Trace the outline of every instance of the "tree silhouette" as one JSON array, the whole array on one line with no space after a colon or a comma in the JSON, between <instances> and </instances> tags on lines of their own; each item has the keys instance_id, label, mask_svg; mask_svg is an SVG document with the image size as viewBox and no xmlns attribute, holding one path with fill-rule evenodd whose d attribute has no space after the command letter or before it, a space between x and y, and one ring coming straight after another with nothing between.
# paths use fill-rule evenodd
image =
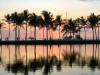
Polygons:
<instances>
[{"instance_id":1,"label":"tree silhouette","mask_svg":"<svg viewBox=\"0 0 100 75\"><path fill-rule=\"evenodd\" d=\"M28 10L24 10L23 13L24 21L26 25L26 32L25 39L27 42L27 29L28 31L27 27L28 29L28 24L29 14Z\"/></svg>"},{"instance_id":2,"label":"tree silhouette","mask_svg":"<svg viewBox=\"0 0 100 75\"><path fill-rule=\"evenodd\" d=\"M60 15L59 15L57 16L56 17L56 23L59 27L59 40L61 38L60 35L60 27L62 23L62 20Z\"/></svg>"},{"instance_id":3,"label":"tree silhouette","mask_svg":"<svg viewBox=\"0 0 100 75\"><path fill-rule=\"evenodd\" d=\"M30 15L29 18L29 24L32 26L34 26L34 37L36 41L36 27L38 22L37 21L37 15L34 13Z\"/></svg>"},{"instance_id":4,"label":"tree silhouette","mask_svg":"<svg viewBox=\"0 0 100 75\"><path fill-rule=\"evenodd\" d=\"M44 20L47 32L47 41L48 39L48 32L49 26L53 24L52 19L53 21L53 14L52 16L51 12L46 11L42 11L42 13Z\"/></svg>"},{"instance_id":5,"label":"tree silhouette","mask_svg":"<svg viewBox=\"0 0 100 75\"><path fill-rule=\"evenodd\" d=\"M7 14L5 17L7 23L8 21L9 27L9 41L10 39L10 32L11 26L10 28L11 20L11 15Z\"/></svg>"},{"instance_id":6,"label":"tree silhouette","mask_svg":"<svg viewBox=\"0 0 100 75\"><path fill-rule=\"evenodd\" d=\"M93 34L93 41L94 39L94 30L95 28L95 32L96 40L97 40L96 28L95 27L98 22L99 21L97 16L93 13L88 17L87 21L88 20L91 26Z\"/></svg>"}]
</instances>

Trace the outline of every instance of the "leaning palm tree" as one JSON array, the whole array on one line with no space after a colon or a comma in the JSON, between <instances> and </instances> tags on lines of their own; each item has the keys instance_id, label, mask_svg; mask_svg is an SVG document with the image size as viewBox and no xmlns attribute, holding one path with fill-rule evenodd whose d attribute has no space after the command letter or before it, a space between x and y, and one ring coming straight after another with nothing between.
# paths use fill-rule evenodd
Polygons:
<instances>
[{"instance_id":1,"label":"leaning palm tree","mask_svg":"<svg viewBox=\"0 0 100 75\"><path fill-rule=\"evenodd\" d=\"M42 13L44 20L47 32L47 41L48 39L48 34L49 26L53 24L52 22L53 18L53 14L52 16L51 12L46 11L42 11Z\"/></svg>"},{"instance_id":2,"label":"leaning palm tree","mask_svg":"<svg viewBox=\"0 0 100 75\"><path fill-rule=\"evenodd\" d=\"M9 41L10 39L10 31L11 27L10 29L11 19L11 17L8 13L5 17L7 23L8 21L9 29Z\"/></svg>"},{"instance_id":3,"label":"leaning palm tree","mask_svg":"<svg viewBox=\"0 0 100 75\"><path fill-rule=\"evenodd\" d=\"M99 21L97 16L93 13L88 17L87 21L88 20L91 26L93 34L93 41L94 39L94 30L95 28L95 32L96 40L97 40L96 30L95 26L96 28L96 25L98 22Z\"/></svg>"},{"instance_id":4,"label":"leaning palm tree","mask_svg":"<svg viewBox=\"0 0 100 75\"><path fill-rule=\"evenodd\" d=\"M28 10L24 10L23 13L24 21L26 25L26 33L25 40L27 40L27 32L28 28L27 30L28 26L28 22L29 14Z\"/></svg>"}]
</instances>

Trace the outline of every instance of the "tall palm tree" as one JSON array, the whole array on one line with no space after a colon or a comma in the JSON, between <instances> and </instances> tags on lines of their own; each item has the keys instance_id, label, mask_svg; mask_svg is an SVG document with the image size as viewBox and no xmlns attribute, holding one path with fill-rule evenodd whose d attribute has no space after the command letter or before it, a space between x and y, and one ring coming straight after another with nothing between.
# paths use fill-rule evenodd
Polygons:
<instances>
[{"instance_id":1,"label":"tall palm tree","mask_svg":"<svg viewBox=\"0 0 100 75\"><path fill-rule=\"evenodd\" d=\"M100 21L100 15L97 16L99 21L98 24L98 41L99 39L99 35L100 31L99 33Z\"/></svg>"},{"instance_id":2,"label":"tall palm tree","mask_svg":"<svg viewBox=\"0 0 100 75\"><path fill-rule=\"evenodd\" d=\"M9 41L10 39L10 29L11 17L8 13L5 17L6 21L7 23L8 21L9 27Z\"/></svg>"},{"instance_id":3,"label":"tall palm tree","mask_svg":"<svg viewBox=\"0 0 100 75\"><path fill-rule=\"evenodd\" d=\"M76 24L71 18L68 22L69 28L70 33L73 33L73 38L74 40L74 36L76 31Z\"/></svg>"},{"instance_id":4,"label":"tall palm tree","mask_svg":"<svg viewBox=\"0 0 100 75\"><path fill-rule=\"evenodd\" d=\"M75 23L77 28L77 32L79 32L79 38L81 34L80 34L82 26L81 21L81 20L82 19L78 18L74 20Z\"/></svg>"},{"instance_id":5,"label":"tall palm tree","mask_svg":"<svg viewBox=\"0 0 100 75\"><path fill-rule=\"evenodd\" d=\"M56 17L57 24L59 27L59 40L61 38L60 35L60 27L62 23L62 20L60 15L59 15L57 16Z\"/></svg>"},{"instance_id":6,"label":"tall palm tree","mask_svg":"<svg viewBox=\"0 0 100 75\"><path fill-rule=\"evenodd\" d=\"M29 24L32 26L34 26L34 37L36 41L36 32L37 20L37 15L34 13L30 15L29 18Z\"/></svg>"},{"instance_id":7,"label":"tall palm tree","mask_svg":"<svg viewBox=\"0 0 100 75\"><path fill-rule=\"evenodd\" d=\"M86 39L86 25L87 27L86 23L86 19L85 21L84 17L82 17L80 18L81 24L82 25L83 25L85 33L85 41Z\"/></svg>"},{"instance_id":8,"label":"tall palm tree","mask_svg":"<svg viewBox=\"0 0 100 75\"><path fill-rule=\"evenodd\" d=\"M24 20L26 25L26 33L25 40L27 40L27 36L28 24L29 13L28 10L24 10L23 13Z\"/></svg>"},{"instance_id":9,"label":"tall palm tree","mask_svg":"<svg viewBox=\"0 0 100 75\"><path fill-rule=\"evenodd\" d=\"M96 40L97 40L96 30L95 26L96 28L96 25L98 22L99 21L97 16L93 13L88 17L87 21L88 20L91 26L93 34L93 41L94 39L94 30L95 28L95 32Z\"/></svg>"},{"instance_id":10,"label":"tall palm tree","mask_svg":"<svg viewBox=\"0 0 100 75\"><path fill-rule=\"evenodd\" d=\"M16 22L16 23L18 27L18 40L20 40L20 28L24 26L22 25L24 20L23 14L21 13L18 14L18 18Z\"/></svg>"},{"instance_id":11,"label":"tall palm tree","mask_svg":"<svg viewBox=\"0 0 100 75\"><path fill-rule=\"evenodd\" d=\"M39 28L43 28L43 40L44 38L44 32L45 24L43 19L42 16L37 16L37 25Z\"/></svg>"},{"instance_id":12,"label":"tall palm tree","mask_svg":"<svg viewBox=\"0 0 100 75\"><path fill-rule=\"evenodd\" d=\"M42 11L42 13L44 20L47 32L47 41L48 39L48 34L49 26L53 24L52 22L53 18L53 14L52 16L51 12L46 11Z\"/></svg>"},{"instance_id":13,"label":"tall palm tree","mask_svg":"<svg viewBox=\"0 0 100 75\"><path fill-rule=\"evenodd\" d=\"M11 22L14 24L15 28L14 27L15 33L15 40L17 40L17 26L18 14L19 13L15 12L11 14Z\"/></svg>"},{"instance_id":14,"label":"tall palm tree","mask_svg":"<svg viewBox=\"0 0 100 75\"><path fill-rule=\"evenodd\" d=\"M0 41L2 41L2 32L3 24L5 24L0 21L0 34L1 36Z\"/></svg>"}]
</instances>

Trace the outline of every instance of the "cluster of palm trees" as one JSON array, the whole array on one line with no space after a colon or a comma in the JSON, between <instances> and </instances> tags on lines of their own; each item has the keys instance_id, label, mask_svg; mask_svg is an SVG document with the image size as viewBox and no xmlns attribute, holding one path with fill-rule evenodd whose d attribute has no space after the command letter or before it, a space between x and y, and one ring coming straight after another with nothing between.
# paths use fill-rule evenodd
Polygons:
<instances>
[{"instance_id":1,"label":"cluster of palm trees","mask_svg":"<svg viewBox=\"0 0 100 75\"><path fill-rule=\"evenodd\" d=\"M85 36L85 41L86 39L86 29L87 27L92 29L93 35L93 41L95 37L97 41L98 39L99 41L99 30L100 22L99 24L100 20L100 15L96 16L93 12L91 15L85 18L83 17L78 18L74 20L70 19L69 19L67 23L64 27L63 30L65 32L65 36L67 33L70 33L70 36L72 32L73 36L73 39L75 34L75 33L79 33L80 36L80 32L82 28L84 28ZM97 32L97 26L98 28L98 33ZM97 33L98 35L97 37ZM95 32L95 33L94 34L94 32Z\"/></svg>"},{"instance_id":2,"label":"cluster of palm trees","mask_svg":"<svg viewBox=\"0 0 100 75\"><path fill-rule=\"evenodd\" d=\"M34 27L34 38L36 41L36 28L38 27L43 28L43 40L44 38L44 31L46 27L47 33L47 40L48 38L48 30L53 29L55 29L54 23L56 23L56 28L58 24L59 25L60 24L61 26L61 18L62 17L58 16L57 17L54 21L53 16L51 13L52 12L44 11L43 10L41 17L39 14L39 16L34 13L29 13L29 11L27 10L25 10L21 13L19 13L15 12L11 14L6 15L5 17L7 24L8 22L9 28L9 39L10 37L10 31L11 27L10 24L13 24L14 25L15 35L15 40L20 40L20 28L26 26L25 28L26 32L25 36L25 40L27 40L28 37L27 36L28 26L33 27Z\"/></svg>"},{"instance_id":3,"label":"cluster of palm trees","mask_svg":"<svg viewBox=\"0 0 100 75\"><path fill-rule=\"evenodd\" d=\"M11 33L10 31L11 29L11 24L13 24L15 32L15 40L20 40L20 29L23 28L24 28L26 32L25 36L25 40L27 40L28 36L27 35L29 25L32 29L33 26L34 30L34 35L31 36L34 36L35 41L37 37L36 38L36 33L37 27L43 29L43 40L44 38L44 31L46 28L46 37L47 41L49 39L48 35L50 31L52 34L52 31L57 30L55 29L60 28L58 29L59 33L59 39L61 39L61 32L65 33L64 34L63 36L67 37L70 33L70 36L74 39L76 35L79 35L78 37L80 37L80 34L82 28L84 28L85 36L85 41L86 39L86 27L91 28L93 33L93 41L96 37L96 40L99 40L99 27L100 15L96 15L93 13L85 18L83 17L78 18L74 20L72 19L65 19L67 20L62 19L61 15L57 15L55 19L52 13L51 15L51 12L46 11L42 11L41 15L38 15L34 13L29 13L29 11L27 10L22 11L24 12L19 13L15 12L11 14L9 14L5 16L5 21L9 24L6 24L10 26L8 26L9 28L9 34L8 39L12 38L10 37ZM1 40L2 38L2 32L1 34L2 30L1 32L2 26L3 25L0 21L0 28ZM52 39L53 35L52 38L50 34L50 39ZM98 34L97 31L97 26L98 28Z\"/></svg>"}]
</instances>

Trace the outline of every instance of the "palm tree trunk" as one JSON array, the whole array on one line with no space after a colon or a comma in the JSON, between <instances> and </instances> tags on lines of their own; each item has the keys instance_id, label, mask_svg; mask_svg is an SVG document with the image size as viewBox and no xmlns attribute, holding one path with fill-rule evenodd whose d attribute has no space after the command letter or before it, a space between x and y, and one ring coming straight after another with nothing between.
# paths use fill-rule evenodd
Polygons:
<instances>
[{"instance_id":1,"label":"palm tree trunk","mask_svg":"<svg viewBox=\"0 0 100 75\"><path fill-rule=\"evenodd\" d=\"M74 38L74 31L73 33L73 40Z\"/></svg>"},{"instance_id":2,"label":"palm tree trunk","mask_svg":"<svg viewBox=\"0 0 100 75\"><path fill-rule=\"evenodd\" d=\"M85 36L85 42L86 40L86 31L84 26Z\"/></svg>"},{"instance_id":3,"label":"palm tree trunk","mask_svg":"<svg viewBox=\"0 0 100 75\"><path fill-rule=\"evenodd\" d=\"M20 26L18 26L18 40L20 40Z\"/></svg>"},{"instance_id":4,"label":"palm tree trunk","mask_svg":"<svg viewBox=\"0 0 100 75\"><path fill-rule=\"evenodd\" d=\"M79 31L79 37L80 35L80 29Z\"/></svg>"},{"instance_id":5,"label":"palm tree trunk","mask_svg":"<svg viewBox=\"0 0 100 75\"><path fill-rule=\"evenodd\" d=\"M98 41L99 39L99 26L98 28Z\"/></svg>"},{"instance_id":6,"label":"palm tree trunk","mask_svg":"<svg viewBox=\"0 0 100 75\"><path fill-rule=\"evenodd\" d=\"M15 40L17 40L17 26L16 24L15 31Z\"/></svg>"},{"instance_id":7,"label":"palm tree trunk","mask_svg":"<svg viewBox=\"0 0 100 75\"><path fill-rule=\"evenodd\" d=\"M48 39L48 29L46 27L47 31L47 41Z\"/></svg>"},{"instance_id":8,"label":"palm tree trunk","mask_svg":"<svg viewBox=\"0 0 100 75\"><path fill-rule=\"evenodd\" d=\"M36 42L36 25L34 28L34 36Z\"/></svg>"},{"instance_id":9,"label":"palm tree trunk","mask_svg":"<svg viewBox=\"0 0 100 75\"><path fill-rule=\"evenodd\" d=\"M44 39L44 27L43 29L43 41Z\"/></svg>"},{"instance_id":10,"label":"palm tree trunk","mask_svg":"<svg viewBox=\"0 0 100 75\"><path fill-rule=\"evenodd\" d=\"M95 27L95 35L97 41L97 36L96 29Z\"/></svg>"},{"instance_id":11,"label":"palm tree trunk","mask_svg":"<svg viewBox=\"0 0 100 75\"><path fill-rule=\"evenodd\" d=\"M27 42L27 22L26 25L26 34L25 39Z\"/></svg>"},{"instance_id":12,"label":"palm tree trunk","mask_svg":"<svg viewBox=\"0 0 100 75\"><path fill-rule=\"evenodd\" d=\"M51 39L53 39L53 32L51 30Z\"/></svg>"},{"instance_id":13,"label":"palm tree trunk","mask_svg":"<svg viewBox=\"0 0 100 75\"><path fill-rule=\"evenodd\" d=\"M10 39L10 22L9 24L9 41Z\"/></svg>"},{"instance_id":14,"label":"palm tree trunk","mask_svg":"<svg viewBox=\"0 0 100 75\"><path fill-rule=\"evenodd\" d=\"M71 37L71 33L70 31L70 35Z\"/></svg>"},{"instance_id":15,"label":"palm tree trunk","mask_svg":"<svg viewBox=\"0 0 100 75\"><path fill-rule=\"evenodd\" d=\"M93 41L94 39L94 29L92 27L93 37Z\"/></svg>"},{"instance_id":16,"label":"palm tree trunk","mask_svg":"<svg viewBox=\"0 0 100 75\"><path fill-rule=\"evenodd\" d=\"M59 40L60 38L60 24L59 26Z\"/></svg>"}]
</instances>

